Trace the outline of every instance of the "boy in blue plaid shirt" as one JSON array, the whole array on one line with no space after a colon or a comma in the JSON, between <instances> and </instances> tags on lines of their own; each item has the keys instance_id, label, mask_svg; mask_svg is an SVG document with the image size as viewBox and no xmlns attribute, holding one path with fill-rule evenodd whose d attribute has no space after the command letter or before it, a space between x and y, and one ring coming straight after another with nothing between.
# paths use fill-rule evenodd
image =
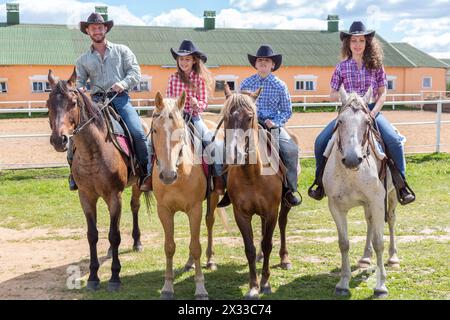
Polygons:
<instances>
[{"instance_id":1,"label":"boy in blue plaid shirt","mask_svg":"<svg viewBox=\"0 0 450 320\"><path fill-rule=\"evenodd\" d=\"M298 171L298 147L292 139L284 127L286 123L292 115L292 108L290 95L286 84L271 73L280 68L282 61L282 55L274 53L272 49L269 45L262 45L255 56L248 54L248 58L250 63L258 72L254 75L246 79L241 83L240 90L253 92L262 87L263 89L256 102L259 122L265 126L269 130L278 129L280 156L287 169L287 185L284 186L284 200L290 206L297 206L302 202L294 195L297 191Z\"/></svg>"}]
</instances>

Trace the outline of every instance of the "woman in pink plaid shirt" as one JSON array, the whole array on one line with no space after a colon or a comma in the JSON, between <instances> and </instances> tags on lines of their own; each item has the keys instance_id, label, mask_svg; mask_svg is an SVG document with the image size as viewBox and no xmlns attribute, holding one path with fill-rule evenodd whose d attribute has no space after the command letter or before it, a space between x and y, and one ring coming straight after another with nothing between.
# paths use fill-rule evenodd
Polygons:
<instances>
[{"instance_id":1,"label":"woman in pink plaid shirt","mask_svg":"<svg viewBox=\"0 0 450 320\"><path fill-rule=\"evenodd\" d=\"M185 119L190 119L195 128L202 138L203 146L205 149L211 142L213 134L207 127L199 115L207 108L208 104L207 97L212 88L213 80L210 72L205 65L207 60L207 56L194 46L192 41L188 40L184 40L177 51L171 49L172 55L177 62L177 72L170 76L166 96L170 98L178 98L185 90L186 94L186 100L184 109ZM214 186L217 193L223 195L225 182L222 177L222 163L217 161L213 166ZM219 146L213 150L222 150ZM213 143L220 144L219 140Z\"/></svg>"},{"instance_id":2,"label":"woman in pink plaid shirt","mask_svg":"<svg viewBox=\"0 0 450 320\"><path fill-rule=\"evenodd\" d=\"M340 36L342 43L342 56L344 60L337 64L331 80L331 98L337 101L339 88L343 85L347 92L355 92L362 96L372 87L374 103L368 105L386 147L385 153L394 161L395 166L390 168L393 175L397 173L399 183L394 183L398 191L399 202L403 205L413 202L416 198L405 182L406 168L404 153L404 137L398 134L392 125L380 112L385 101L387 81L383 65L383 51L375 36L375 31L366 29L365 25L359 21L354 21L350 27L349 32L341 31ZM326 161L323 154L334 130L336 120L332 120L315 140L316 174L315 181L308 191L309 196L320 201L325 195L322 183L322 177ZM316 184L317 188L313 189Z\"/></svg>"}]
</instances>

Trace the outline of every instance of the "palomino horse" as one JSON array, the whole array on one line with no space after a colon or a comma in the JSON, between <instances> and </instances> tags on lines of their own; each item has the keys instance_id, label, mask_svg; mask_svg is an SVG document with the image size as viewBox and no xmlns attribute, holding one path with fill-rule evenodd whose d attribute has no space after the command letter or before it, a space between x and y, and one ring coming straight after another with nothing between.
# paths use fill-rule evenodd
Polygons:
<instances>
[{"instance_id":1,"label":"palomino horse","mask_svg":"<svg viewBox=\"0 0 450 320\"><path fill-rule=\"evenodd\" d=\"M348 95L342 86L340 92L342 107L337 118L335 132L326 151L331 150L324 172L323 181L324 188L327 195L329 208L337 227L340 249L342 257L341 278L336 287L335 292L339 295L348 295L351 273L349 257L349 242L347 228L347 214L350 209L357 206L363 206L367 223L367 240L364 255L359 264L370 263L371 247L371 241L377 257L377 281L373 296L378 297L386 296L388 292L386 285L386 272L383 263L383 233L386 210L389 224L391 238L389 264L398 265L394 237L395 208L397 204L397 198L393 186L390 172L386 171L387 183L387 192L380 176L382 169L382 159L384 155L379 152L374 137L376 133L374 126L374 120L367 106L372 95L371 88L362 99L355 92ZM387 200L387 208L385 208L385 200Z\"/></svg>"},{"instance_id":2,"label":"palomino horse","mask_svg":"<svg viewBox=\"0 0 450 320\"><path fill-rule=\"evenodd\" d=\"M202 217L202 204L206 194L207 182L200 160L195 161L194 146L191 142L189 129L183 118L183 112L185 101L185 92L179 99L163 99L162 95L158 92L155 99L155 110L153 114L151 131L152 141L156 159L156 164L153 168L152 173L153 190L157 201L157 211L165 233L165 248L166 262L165 282L161 292L161 299L174 299L174 283L173 258L175 252L174 231L174 216L177 211L182 211L188 215L191 239L189 247L190 251L190 257L184 270L189 269L193 259L195 267L195 299L208 299L208 294L205 288L200 259L201 258L200 229ZM206 222L208 230L207 268L215 268L215 264L212 259L212 229L214 222L214 214L206 215ZM214 212L218 202L218 194L212 191L211 200L211 212Z\"/></svg>"},{"instance_id":3,"label":"palomino horse","mask_svg":"<svg viewBox=\"0 0 450 320\"><path fill-rule=\"evenodd\" d=\"M108 290L112 291L119 290L121 281L119 275L121 268L118 255L118 250L121 239L119 227L122 205L122 193L126 186L132 185L131 207L133 216L133 228L134 250L141 251L140 232L138 224L138 213L140 206L140 197L141 193L136 183L138 178L133 177L129 180L128 170L129 162L128 158L121 154L108 137L107 127L99 108L83 93L77 90L75 86L76 78L75 70L68 81L57 81L50 69L48 79L52 89L47 102L49 113L49 121L52 132L50 142L56 151L65 152L68 147L69 137L73 134L73 142L76 147L72 165L72 172L79 189L79 199L87 221L87 236L90 248L90 273L87 285L88 290L97 290L100 286L98 275L99 263L97 253L98 232L97 227L97 200L102 197L107 204L110 215L110 225L109 238L112 255L112 275L108 285Z\"/></svg>"},{"instance_id":4,"label":"palomino horse","mask_svg":"<svg viewBox=\"0 0 450 320\"><path fill-rule=\"evenodd\" d=\"M272 152L271 158L267 151L267 140L263 139L265 134L260 136L255 102L262 89L254 93L231 93L225 85L226 100L222 114L226 131L226 145L228 173L227 186L230 199L233 206L234 216L243 238L250 272L249 289L245 297L249 299L257 299L260 292L266 294L272 293L269 281L270 272L269 265L269 260L272 249L272 237L277 221L279 208L281 203L279 223L281 238L280 254L282 267L287 268L291 265L286 248L285 232L287 221L287 215L290 210L282 201L282 185L284 177L284 173L278 160L274 166L272 161L274 157L279 160L277 152ZM259 286L256 271L256 252L253 239L253 233L251 221L254 214L260 215L262 224L262 233L261 248L263 255L263 266L261 282ZM236 149L237 157L245 160L235 164L229 164L229 154L233 153ZM246 137L239 137L240 133Z\"/></svg>"}]
</instances>

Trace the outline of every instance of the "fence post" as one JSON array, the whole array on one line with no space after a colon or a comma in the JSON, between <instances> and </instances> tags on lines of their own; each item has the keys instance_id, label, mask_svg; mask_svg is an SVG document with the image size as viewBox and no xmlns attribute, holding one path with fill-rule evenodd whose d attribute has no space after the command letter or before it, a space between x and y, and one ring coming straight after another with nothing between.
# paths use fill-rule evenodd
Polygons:
<instances>
[{"instance_id":1,"label":"fence post","mask_svg":"<svg viewBox=\"0 0 450 320\"><path fill-rule=\"evenodd\" d=\"M140 106L140 99L138 99L137 102L138 102L137 105L138 109ZM141 112L139 108L138 110L138 114L141 115Z\"/></svg>"},{"instance_id":2,"label":"fence post","mask_svg":"<svg viewBox=\"0 0 450 320\"><path fill-rule=\"evenodd\" d=\"M305 104L303 108L305 113L306 111L306 104L307 98L305 95L304 97L303 101L304 99L304 104Z\"/></svg>"},{"instance_id":3,"label":"fence post","mask_svg":"<svg viewBox=\"0 0 450 320\"><path fill-rule=\"evenodd\" d=\"M442 107L442 100L440 100L437 102L437 106L436 125L436 153L440 153L440 143L441 129L441 125Z\"/></svg>"},{"instance_id":4,"label":"fence post","mask_svg":"<svg viewBox=\"0 0 450 320\"><path fill-rule=\"evenodd\" d=\"M392 106L392 110L395 110L395 95L393 95L392 98L393 103Z\"/></svg>"},{"instance_id":5,"label":"fence post","mask_svg":"<svg viewBox=\"0 0 450 320\"><path fill-rule=\"evenodd\" d=\"M28 114L31 119L31 103L32 102L28 101L28 105L29 113Z\"/></svg>"},{"instance_id":6,"label":"fence post","mask_svg":"<svg viewBox=\"0 0 450 320\"><path fill-rule=\"evenodd\" d=\"M421 101L424 101L424 93L422 90L420 93L421 97ZM420 104L421 111L423 111L424 104Z\"/></svg>"}]
</instances>

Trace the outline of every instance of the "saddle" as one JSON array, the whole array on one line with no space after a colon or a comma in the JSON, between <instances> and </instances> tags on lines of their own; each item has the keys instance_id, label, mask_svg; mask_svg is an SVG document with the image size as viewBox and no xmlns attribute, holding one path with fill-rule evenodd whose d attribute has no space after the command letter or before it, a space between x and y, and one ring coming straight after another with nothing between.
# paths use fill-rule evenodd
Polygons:
<instances>
[{"instance_id":1,"label":"saddle","mask_svg":"<svg viewBox=\"0 0 450 320\"><path fill-rule=\"evenodd\" d=\"M118 150L130 160L129 174L136 175L141 175L140 173L138 174L137 171L142 171L136 157L136 153L134 147L134 142L131 134L125 122L122 118L116 111L112 103L108 98L104 99L97 99L99 98L93 100L101 105L101 109L107 126L108 136L111 141ZM104 109L105 103L107 105Z\"/></svg>"}]
</instances>

